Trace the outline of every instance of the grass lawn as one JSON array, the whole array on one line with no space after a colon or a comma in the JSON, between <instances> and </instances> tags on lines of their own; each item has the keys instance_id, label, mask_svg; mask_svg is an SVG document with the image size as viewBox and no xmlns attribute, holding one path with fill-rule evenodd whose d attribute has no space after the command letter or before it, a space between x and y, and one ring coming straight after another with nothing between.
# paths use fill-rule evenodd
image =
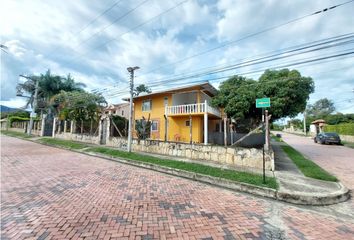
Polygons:
<instances>
[{"instance_id":1,"label":"grass lawn","mask_svg":"<svg viewBox=\"0 0 354 240\"><path fill-rule=\"evenodd\" d=\"M3 134L9 136L21 138L30 138L33 136L30 136L25 133L14 131L4 130L2 130L0 131L2 135Z\"/></svg>"},{"instance_id":2,"label":"grass lawn","mask_svg":"<svg viewBox=\"0 0 354 240\"><path fill-rule=\"evenodd\" d=\"M354 148L354 142L352 142L342 141L342 144L347 147Z\"/></svg>"},{"instance_id":3,"label":"grass lawn","mask_svg":"<svg viewBox=\"0 0 354 240\"><path fill-rule=\"evenodd\" d=\"M274 135L271 136L271 137L274 141L279 142L283 142L283 140L281 138Z\"/></svg>"},{"instance_id":4,"label":"grass lawn","mask_svg":"<svg viewBox=\"0 0 354 240\"><path fill-rule=\"evenodd\" d=\"M195 163L191 163L174 160L157 158L158 157L149 156L136 153L130 153L123 151L118 150L104 147L90 147L84 151L98 153L114 157L124 158L124 159L154 164L156 165L168 167L187 171L206 175L223 178L229 180L251 184L259 186L271 188L276 189L277 185L276 181L274 177L266 177L266 182L264 185L262 182L262 176L257 174L253 174L244 172L239 172L232 170L218 168Z\"/></svg>"},{"instance_id":5,"label":"grass lawn","mask_svg":"<svg viewBox=\"0 0 354 240\"><path fill-rule=\"evenodd\" d=\"M281 146L282 148L289 157L296 165L304 175L311 178L323 180L328 181L334 181L332 182L338 181L336 177L333 176L323 169L317 165L317 164L310 160L305 157L300 153L293 148L288 145L283 145L285 146Z\"/></svg>"},{"instance_id":6,"label":"grass lawn","mask_svg":"<svg viewBox=\"0 0 354 240\"><path fill-rule=\"evenodd\" d=\"M81 143L68 140L64 140L52 138L42 138L38 140L40 142L56 146L59 146L71 149L75 149L77 150L82 149L86 147L88 147L88 145L84 143Z\"/></svg>"}]
</instances>

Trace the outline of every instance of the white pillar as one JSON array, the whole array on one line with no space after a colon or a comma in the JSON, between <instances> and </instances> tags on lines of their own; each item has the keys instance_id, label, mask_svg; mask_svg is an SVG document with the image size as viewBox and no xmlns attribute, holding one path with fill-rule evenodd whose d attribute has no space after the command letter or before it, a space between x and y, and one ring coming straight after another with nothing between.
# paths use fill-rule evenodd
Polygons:
<instances>
[{"instance_id":1,"label":"white pillar","mask_svg":"<svg viewBox=\"0 0 354 240\"><path fill-rule=\"evenodd\" d=\"M204 103L205 104L204 121L204 144L207 145L208 143L208 111L207 113L208 109L208 104L206 99Z\"/></svg>"},{"instance_id":2,"label":"white pillar","mask_svg":"<svg viewBox=\"0 0 354 240\"><path fill-rule=\"evenodd\" d=\"M106 124L107 128L105 129L106 133L106 145L109 141L110 137L110 126L111 128L110 123L110 117L109 119L108 117L104 120L107 121L107 126Z\"/></svg>"},{"instance_id":3,"label":"white pillar","mask_svg":"<svg viewBox=\"0 0 354 240\"><path fill-rule=\"evenodd\" d=\"M40 136L44 136L45 125L45 121L47 116L48 115L44 114L42 115L41 130Z\"/></svg>"},{"instance_id":4,"label":"white pillar","mask_svg":"<svg viewBox=\"0 0 354 240\"><path fill-rule=\"evenodd\" d=\"M67 120L64 120L64 131L63 129L64 133L64 135L67 131Z\"/></svg>"},{"instance_id":5,"label":"white pillar","mask_svg":"<svg viewBox=\"0 0 354 240\"><path fill-rule=\"evenodd\" d=\"M69 123L71 123L70 126L70 134L73 134L75 130L75 121L73 120Z\"/></svg>"},{"instance_id":6,"label":"white pillar","mask_svg":"<svg viewBox=\"0 0 354 240\"><path fill-rule=\"evenodd\" d=\"M53 126L52 137L54 138L55 137L56 127L57 118L54 118L53 121Z\"/></svg>"}]
</instances>

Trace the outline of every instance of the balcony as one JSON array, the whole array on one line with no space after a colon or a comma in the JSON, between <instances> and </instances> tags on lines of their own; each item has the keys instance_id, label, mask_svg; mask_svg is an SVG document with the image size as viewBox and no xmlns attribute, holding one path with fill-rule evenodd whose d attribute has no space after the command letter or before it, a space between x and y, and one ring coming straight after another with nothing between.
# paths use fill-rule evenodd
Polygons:
<instances>
[{"instance_id":1,"label":"balcony","mask_svg":"<svg viewBox=\"0 0 354 240\"><path fill-rule=\"evenodd\" d=\"M168 106L165 107L165 113L167 116L176 115L195 115L207 113L221 118L221 114L219 110L211 106L205 102L205 103L188 104L184 105Z\"/></svg>"}]
</instances>

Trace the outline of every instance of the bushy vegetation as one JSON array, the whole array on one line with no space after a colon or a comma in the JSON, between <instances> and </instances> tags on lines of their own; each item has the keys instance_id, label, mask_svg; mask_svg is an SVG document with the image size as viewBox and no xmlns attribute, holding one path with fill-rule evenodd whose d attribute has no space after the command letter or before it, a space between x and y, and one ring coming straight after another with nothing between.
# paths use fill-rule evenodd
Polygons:
<instances>
[{"instance_id":1,"label":"bushy vegetation","mask_svg":"<svg viewBox=\"0 0 354 240\"><path fill-rule=\"evenodd\" d=\"M345 124L331 125L326 125L324 128L325 132L335 132L339 134L346 135L350 135L354 136L354 123L343 123Z\"/></svg>"}]
</instances>

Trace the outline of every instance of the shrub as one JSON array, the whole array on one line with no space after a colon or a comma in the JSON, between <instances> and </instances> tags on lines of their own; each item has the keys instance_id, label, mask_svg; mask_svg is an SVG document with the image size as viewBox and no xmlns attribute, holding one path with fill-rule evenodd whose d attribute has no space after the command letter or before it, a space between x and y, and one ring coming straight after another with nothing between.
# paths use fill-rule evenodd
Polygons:
<instances>
[{"instance_id":1,"label":"shrub","mask_svg":"<svg viewBox=\"0 0 354 240\"><path fill-rule=\"evenodd\" d=\"M335 132L339 134L346 135L350 135L354 136L354 123L343 123L345 124L331 125L326 125L324 128L325 132Z\"/></svg>"},{"instance_id":2,"label":"shrub","mask_svg":"<svg viewBox=\"0 0 354 240\"><path fill-rule=\"evenodd\" d=\"M9 118L10 127L13 122L18 122L27 121L31 119L27 117L12 116L10 117Z\"/></svg>"}]
</instances>

